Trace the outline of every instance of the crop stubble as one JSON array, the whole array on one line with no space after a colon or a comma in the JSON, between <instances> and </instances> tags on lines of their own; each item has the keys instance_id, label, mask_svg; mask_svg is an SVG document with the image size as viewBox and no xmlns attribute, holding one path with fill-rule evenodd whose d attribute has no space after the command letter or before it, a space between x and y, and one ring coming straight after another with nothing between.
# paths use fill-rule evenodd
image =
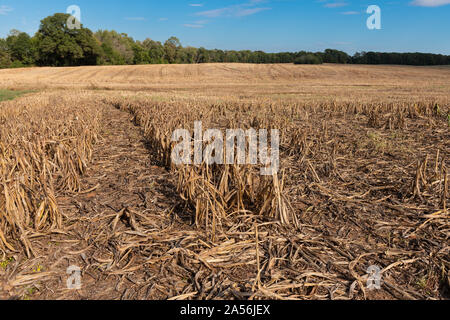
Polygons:
<instances>
[{"instance_id":1,"label":"crop stubble","mask_svg":"<svg viewBox=\"0 0 450 320\"><path fill-rule=\"evenodd\" d=\"M325 89L308 84L304 87L315 95L301 94L283 98L277 93L262 95L267 83L254 83L254 92L241 95L242 86L224 83L215 98L207 84L202 91L160 88L151 92L146 88L115 91L93 88L70 91L54 88L13 101L3 102L0 108L0 245L4 258L15 257L2 273L4 295L24 298L32 287L34 298L211 299L281 299L448 298L449 275L448 158L450 147L448 94L388 97L383 93L377 98L370 87L352 97L348 92L333 99L321 96ZM275 128L281 131L281 172L275 177L262 177L255 166L176 166L171 163L171 133L178 128L190 128L201 119L205 128ZM78 292L65 290L65 268L72 264L81 265L85 286ZM380 265L383 276L383 290L374 292L365 289L366 271L369 265ZM436 78L448 80L446 70ZM407 85L397 91L413 89ZM274 80L274 87L283 85Z\"/></svg>"}]
</instances>

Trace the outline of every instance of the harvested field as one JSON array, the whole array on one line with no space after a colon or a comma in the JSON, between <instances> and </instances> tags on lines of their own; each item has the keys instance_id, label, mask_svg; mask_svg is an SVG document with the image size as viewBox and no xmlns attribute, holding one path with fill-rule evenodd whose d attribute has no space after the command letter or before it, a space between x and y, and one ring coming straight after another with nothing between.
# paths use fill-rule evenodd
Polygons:
<instances>
[{"instance_id":1,"label":"harvested field","mask_svg":"<svg viewBox=\"0 0 450 320\"><path fill-rule=\"evenodd\" d=\"M0 70L0 88L40 91L0 104L0 299L413 299L448 299L450 295L449 157L450 153L450 68L379 66L319 66L209 64L199 65L57 68ZM177 165L172 160L172 132L181 128L193 130L194 122L202 120L203 129L278 129L280 133L280 172L274 175L261 177L258 165ZM66 284L68 266L81 267L82 289L69 291ZM381 290L369 290L366 285L369 266L379 266L382 277Z\"/></svg>"},{"instance_id":2,"label":"harvested field","mask_svg":"<svg viewBox=\"0 0 450 320\"><path fill-rule=\"evenodd\" d=\"M234 98L254 100L259 99L302 101L342 101L379 102L402 101L420 101L424 99L447 101L450 88L450 67L373 66L355 65L332 65L310 66L284 64L266 65L244 64L203 64L199 65L159 65L137 66L103 66L87 67L8 69L0 70L0 87L15 89L78 89L143 91L185 98L211 98L215 100Z\"/></svg>"}]
</instances>

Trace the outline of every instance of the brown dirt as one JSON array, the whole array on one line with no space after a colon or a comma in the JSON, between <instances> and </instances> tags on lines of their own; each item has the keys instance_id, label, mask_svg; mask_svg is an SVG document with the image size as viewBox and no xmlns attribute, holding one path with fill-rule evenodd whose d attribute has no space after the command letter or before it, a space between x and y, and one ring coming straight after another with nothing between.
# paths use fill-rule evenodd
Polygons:
<instances>
[{"instance_id":1,"label":"brown dirt","mask_svg":"<svg viewBox=\"0 0 450 320\"><path fill-rule=\"evenodd\" d=\"M448 87L449 69L384 67L324 67L301 72L291 66L277 66L269 71L264 67L206 65L189 69L198 77L184 80L185 66L98 69L96 74L108 89L72 92L71 105L84 104L76 95L89 96L91 107L100 109L101 138L94 147L93 156L81 181L83 193L57 193L57 200L64 219L64 228L27 234L33 244L34 255L28 259L23 252L16 252L0 268L0 299L348 299L449 299L449 218L442 208L443 201L450 201L445 195L442 169L447 166L450 147L450 133L445 118L433 114L430 102L436 98L443 110L449 111ZM192 209L178 195L176 177L154 160L155 149L150 148L145 134L129 113L115 109L134 104L153 113L153 101L164 101L177 110L184 107L201 105L212 109L222 103L231 108L253 102L267 112L274 104L281 115L278 120L290 126L283 147L282 165L286 172L286 193L300 222L299 230L283 226L279 222L252 214L233 215L233 225L214 239L206 228L194 226ZM57 97L67 92L57 89L62 76L77 76L79 80L69 83L75 87L84 87L92 69L48 69L28 70L29 86L46 73L45 82L56 95L48 104L66 104ZM159 71L165 70L172 85L148 83L143 85L127 83L119 71L128 70L129 81L139 69L145 76ZM383 270L382 290L374 291L364 290L369 265L379 265ZM74 291L66 288L67 268L74 264L82 269L82 289ZM24 70L15 70L3 81L13 85L23 74ZM259 83L248 84L251 72L260 72ZM386 102L378 105L359 104L364 98ZM432 91L417 88L437 74L436 80L427 85ZM105 84L112 71L119 75L115 83ZM224 72L229 83L219 84L219 69ZM411 81L395 87L394 82L400 79ZM122 86L128 86L129 91L111 91ZM286 117L292 103L294 118ZM336 80L346 74L345 84ZM207 84L208 76L215 79L214 84ZM372 79L369 70L374 70L376 80ZM199 76L204 83L194 84ZM335 93L337 98L333 101L328 97ZM232 84L237 73L242 76ZM43 93L38 100L46 101ZM389 82L393 73L397 78ZM176 77L184 78L177 84ZM383 80L385 87L378 87Z\"/></svg>"},{"instance_id":2,"label":"brown dirt","mask_svg":"<svg viewBox=\"0 0 450 320\"><path fill-rule=\"evenodd\" d=\"M34 243L35 258L28 260L18 254L2 276L4 285L1 298L50 299L109 299L228 298L283 298L286 294L275 294L290 288L302 288L303 294L289 295L285 297L336 299L362 298L357 281L364 283L365 268L371 263L386 267L407 266L427 258L422 251L401 250L387 239L383 240L384 231L378 228L391 229L388 233L409 232L407 226L414 225L400 204L387 216L374 208L366 207L364 199L334 199L330 190L322 189L318 183L311 184L311 195L292 202L301 213L301 232L297 233L273 223L260 221L253 216L243 217L234 230L214 241L203 231L195 229L189 216L182 216L182 202L178 197L170 174L164 169L152 163L151 152L147 147L140 128L134 125L130 115L107 105L102 105L102 137L95 147L92 162L82 181L86 193L61 195L57 200L66 220L65 234L54 234L37 239ZM387 271L381 291L367 291L366 299L424 299L430 294L406 285L400 274ZM66 289L67 269L71 264L82 268L82 290L70 290ZM258 236L262 270L259 276L262 280L273 279L263 287L253 280L257 278L254 224L258 223ZM401 223L390 215L396 210L404 213ZM284 264L273 259L288 259ZM372 213L369 217L364 211Z\"/></svg>"},{"instance_id":3,"label":"brown dirt","mask_svg":"<svg viewBox=\"0 0 450 320\"><path fill-rule=\"evenodd\" d=\"M152 233L169 232L175 228L181 233L183 229L190 230L189 225L176 222L177 218L170 214L173 206L178 200L167 197L169 193L175 194L167 184L167 171L151 164L149 154L138 128L132 124L130 115L110 106L103 109L102 138L95 148L92 163L83 179L82 183L88 192L58 197L58 204L68 222L64 234L47 236L34 243L38 257L29 261L15 260L16 264L21 265L20 271L10 269L3 276L11 284L5 286L9 291L6 297L23 296L35 299L105 299L132 298L135 293L132 288L128 272L105 275L105 271L113 270L116 265L140 266L132 255L138 248L125 249L127 240L137 238L148 245ZM73 264L82 269L82 291L66 290L66 269ZM132 272L135 284L143 285L151 278L152 268L145 267ZM21 284L17 292L12 289L15 284ZM117 224L114 229L110 224ZM35 271L40 266L40 272ZM120 218L114 223L116 217Z\"/></svg>"}]
</instances>

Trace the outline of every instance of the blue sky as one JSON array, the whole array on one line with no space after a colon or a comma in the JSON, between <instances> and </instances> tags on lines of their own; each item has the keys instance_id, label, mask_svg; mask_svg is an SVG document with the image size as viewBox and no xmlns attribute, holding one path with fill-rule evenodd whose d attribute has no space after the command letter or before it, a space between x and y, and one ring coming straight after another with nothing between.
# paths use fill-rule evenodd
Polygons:
<instances>
[{"instance_id":1,"label":"blue sky","mask_svg":"<svg viewBox=\"0 0 450 320\"><path fill-rule=\"evenodd\" d=\"M138 40L142 40L148 37L163 42L171 36L177 36L185 46L240 50L247 49L271 52L309 50L321 51L327 48L335 48L351 53L358 51L410 52L414 51L450 54L450 0L369 0L230 0L226 1L210 0L130 0L126 1L122 0L0 0L0 37L5 37L11 29L17 29L33 35L37 30L41 19L56 12L65 12L70 5L78 5L81 10L81 20L83 25L94 31L101 29L116 30L127 34ZM366 26L366 21L370 16L366 12L368 5L378 5L381 9L382 30L369 30Z\"/></svg>"}]
</instances>

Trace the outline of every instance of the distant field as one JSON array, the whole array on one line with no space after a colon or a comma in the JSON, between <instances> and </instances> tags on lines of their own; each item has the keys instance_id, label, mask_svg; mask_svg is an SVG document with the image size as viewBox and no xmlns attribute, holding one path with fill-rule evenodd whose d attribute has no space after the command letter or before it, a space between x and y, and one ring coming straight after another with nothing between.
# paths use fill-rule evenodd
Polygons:
<instances>
[{"instance_id":1,"label":"distant field","mask_svg":"<svg viewBox=\"0 0 450 320\"><path fill-rule=\"evenodd\" d=\"M154 92L220 98L235 96L245 99L262 98L271 98L289 100L386 101L410 101L416 99L427 99L446 100L450 89L450 69L443 67L381 66L347 65L331 65L311 66L284 64L266 65L244 64L202 64L200 65L155 65L133 66L104 66L86 67L14 69L0 70L0 88L25 89L45 88L52 89L65 88L123 90Z\"/></svg>"},{"instance_id":2,"label":"distant field","mask_svg":"<svg viewBox=\"0 0 450 320\"><path fill-rule=\"evenodd\" d=\"M0 71L0 119L0 299L253 299L343 300L398 299L450 299L449 191L450 165L450 68L433 67L329 65L313 66L230 64L208 64L18 69ZM261 164L203 165L176 164L171 157L174 146L172 135L177 128L193 132L194 123L201 120L205 129L277 129L280 134L280 172L269 176L260 176ZM83 270L80 290L67 290L67 271L73 265ZM378 266L382 280L379 290L367 289L368 269ZM30 89L37 92L19 96Z\"/></svg>"}]
</instances>

